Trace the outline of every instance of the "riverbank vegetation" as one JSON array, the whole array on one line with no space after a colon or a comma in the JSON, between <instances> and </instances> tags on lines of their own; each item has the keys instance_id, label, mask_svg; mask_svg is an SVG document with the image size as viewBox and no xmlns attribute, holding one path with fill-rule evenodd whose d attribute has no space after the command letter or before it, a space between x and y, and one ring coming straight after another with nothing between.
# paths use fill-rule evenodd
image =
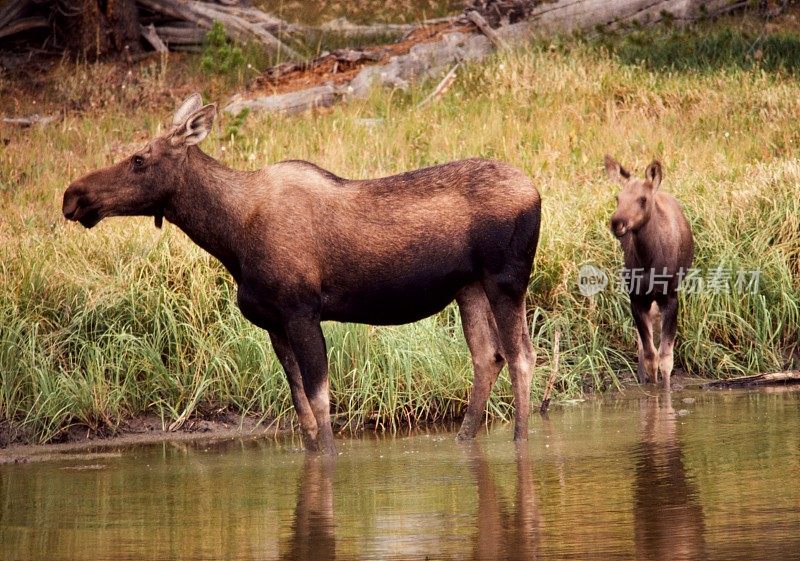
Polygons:
<instances>
[{"instance_id":1,"label":"riverbank vegetation","mask_svg":"<svg viewBox=\"0 0 800 561\"><path fill-rule=\"evenodd\" d=\"M437 101L418 107L436 83L423 84L408 91L374 91L369 99L293 117L251 114L237 120L225 116L202 148L231 167L253 169L282 159L305 158L347 178L376 177L474 155L500 159L521 167L533 178L543 197L542 237L529 291L529 318L538 359L532 399L540 399L550 367L555 331L562 332L556 400L618 386L631 379L635 368L635 333L627 308L627 297L614 288L622 254L606 223L614 207L615 186L606 181L601 159L609 152L640 174L654 156L666 166L663 187L681 200L695 233L696 264L705 279L728 272L729 290L707 288L683 297L675 364L688 375L717 378L783 369L797 363L800 312L800 43L794 34L727 28L700 33L668 30L586 40L535 41L523 49L494 56L487 64L460 67L454 85ZM59 64L62 77L41 102L68 108L57 124L2 132L0 186L0 418L26 439L48 442L76 423L91 430L113 431L124 419L148 412L162 416L165 427L223 409L281 421L293 418L288 387L264 333L243 319L235 305L235 288L225 270L170 224L159 231L145 218L115 218L89 231L63 221L60 212L61 194L70 180L126 156L167 125L174 103L199 84L197 76L176 84L181 59L133 66L111 89L102 80L119 71L103 65ZM359 325L326 324L331 368L332 401L339 426L387 428L459 417L471 386L471 366L455 306L438 315L409 326L377 328ZM610 276L609 288L588 299L578 291L578 269L590 262ZM508 417L511 411L511 390L504 372L487 408L489 416ZM231 81L202 78L205 99L223 103L229 98ZM759 271L756 291L740 293L735 285L738 271ZM4 99L27 107L36 96L13 95L15 85L0 77Z\"/></svg>"}]
</instances>

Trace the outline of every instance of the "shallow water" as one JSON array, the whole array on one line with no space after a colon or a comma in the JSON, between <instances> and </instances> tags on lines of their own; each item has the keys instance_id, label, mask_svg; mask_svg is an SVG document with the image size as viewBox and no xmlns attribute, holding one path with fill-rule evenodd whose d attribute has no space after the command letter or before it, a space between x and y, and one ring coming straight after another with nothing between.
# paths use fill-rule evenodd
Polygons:
<instances>
[{"instance_id":1,"label":"shallow water","mask_svg":"<svg viewBox=\"0 0 800 561\"><path fill-rule=\"evenodd\" d=\"M586 402L553 410L548 421L533 417L529 445L516 449L509 425L496 425L472 445L458 445L450 432L338 441L340 454L333 462L303 454L294 441L231 441L215 444L159 444L63 461L0 467L0 559L94 560L109 559L341 560L444 559L744 559L777 560L800 559L800 392L710 392Z\"/></svg>"}]
</instances>

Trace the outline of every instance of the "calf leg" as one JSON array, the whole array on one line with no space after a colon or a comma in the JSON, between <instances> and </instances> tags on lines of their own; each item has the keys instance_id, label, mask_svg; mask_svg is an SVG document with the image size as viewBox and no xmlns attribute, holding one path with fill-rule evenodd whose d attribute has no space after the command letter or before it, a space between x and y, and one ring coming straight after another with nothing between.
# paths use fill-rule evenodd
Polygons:
<instances>
[{"instance_id":1,"label":"calf leg","mask_svg":"<svg viewBox=\"0 0 800 561\"><path fill-rule=\"evenodd\" d=\"M653 341L652 320L652 301L641 301L637 299L631 299L631 310L635 326L637 330L638 356L637 376L639 383L645 383L649 381L657 382L658 358Z\"/></svg>"},{"instance_id":2,"label":"calf leg","mask_svg":"<svg viewBox=\"0 0 800 561\"><path fill-rule=\"evenodd\" d=\"M473 284L462 289L457 296L464 334L471 354L474 373L474 381L466 413L457 437L460 441L474 438L481 423L487 401L492 388L505 362L502 352L502 347L490 305L483 288L480 284Z\"/></svg>"},{"instance_id":3,"label":"calf leg","mask_svg":"<svg viewBox=\"0 0 800 561\"><path fill-rule=\"evenodd\" d=\"M291 391L292 399L299 422L304 443L307 450L318 451L317 440L318 429L316 420L306 395L299 366L287 338L284 335L271 331L269 333L273 348L285 372Z\"/></svg>"},{"instance_id":4,"label":"calf leg","mask_svg":"<svg viewBox=\"0 0 800 561\"><path fill-rule=\"evenodd\" d=\"M678 307L679 307L677 294L672 294L667 300L661 308L661 332L659 348L659 367L664 379L665 386L669 388L670 382L670 378L674 363L673 351L677 330Z\"/></svg>"},{"instance_id":5,"label":"calf leg","mask_svg":"<svg viewBox=\"0 0 800 561\"><path fill-rule=\"evenodd\" d=\"M335 454L335 447L330 420L330 410L327 353L325 342L318 317L306 317L302 316L287 320L285 327L286 335L298 365L302 380L302 384L317 426L316 449L329 454Z\"/></svg>"},{"instance_id":6,"label":"calf leg","mask_svg":"<svg viewBox=\"0 0 800 561\"><path fill-rule=\"evenodd\" d=\"M514 441L528 440L528 423L530 411L530 391L534 362L534 353L525 316L525 291L524 284L519 290L507 285L489 282L484 285L496 323L503 348L503 354L508 363L515 405L515 424Z\"/></svg>"}]
</instances>

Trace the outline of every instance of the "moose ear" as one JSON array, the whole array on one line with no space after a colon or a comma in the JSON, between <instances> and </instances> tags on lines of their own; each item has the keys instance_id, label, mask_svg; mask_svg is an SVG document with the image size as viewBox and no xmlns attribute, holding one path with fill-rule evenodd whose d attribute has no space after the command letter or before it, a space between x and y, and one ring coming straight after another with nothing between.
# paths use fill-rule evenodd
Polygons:
<instances>
[{"instance_id":1,"label":"moose ear","mask_svg":"<svg viewBox=\"0 0 800 561\"><path fill-rule=\"evenodd\" d=\"M626 180L630 178L630 173L624 168L613 158L609 155L605 155L604 160L605 167L609 179L619 183L624 184Z\"/></svg>"},{"instance_id":2,"label":"moose ear","mask_svg":"<svg viewBox=\"0 0 800 561\"><path fill-rule=\"evenodd\" d=\"M647 168L645 174L646 179L652 183L653 189L654 191L658 189L660 185L662 178L662 168L661 163L657 160L653 160Z\"/></svg>"},{"instance_id":3,"label":"moose ear","mask_svg":"<svg viewBox=\"0 0 800 561\"><path fill-rule=\"evenodd\" d=\"M189 115L183 123L178 125L176 129L173 133L171 139L173 145L183 144L187 146L198 144L208 135L211 130L216 113L216 107L213 103L202 107Z\"/></svg>"},{"instance_id":4,"label":"moose ear","mask_svg":"<svg viewBox=\"0 0 800 561\"><path fill-rule=\"evenodd\" d=\"M202 106L202 99L200 93L193 93L183 101L181 105L174 114L172 122L173 126L177 126L183 124L190 115Z\"/></svg>"}]
</instances>

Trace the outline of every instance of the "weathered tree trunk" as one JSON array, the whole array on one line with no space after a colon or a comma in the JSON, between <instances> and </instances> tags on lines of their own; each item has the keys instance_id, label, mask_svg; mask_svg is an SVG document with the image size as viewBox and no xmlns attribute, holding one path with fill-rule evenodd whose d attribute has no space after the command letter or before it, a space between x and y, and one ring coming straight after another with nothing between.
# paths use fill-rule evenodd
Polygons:
<instances>
[{"instance_id":1,"label":"weathered tree trunk","mask_svg":"<svg viewBox=\"0 0 800 561\"><path fill-rule=\"evenodd\" d=\"M141 50L139 38L140 32L137 9L135 0L74 0L67 3L64 13L62 35L65 43L72 52L93 60L117 53L135 53Z\"/></svg>"},{"instance_id":2,"label":"weathered tree trunk","mask_svg":"<svg viewBox=\"0 0 800 561\"><path fill-rule=\"evenodd\" d=\"M748 3L741 0L616 0L612 2L605 0L559 0L558 2L541 4L530 12L529 21L539 30L546 32L567 32L600 28L615 28L633 23L652 24L668 18L678 22L694 21L703 17L720 15L734 9L742 7Z\"/></svg>"}]
</instances>

